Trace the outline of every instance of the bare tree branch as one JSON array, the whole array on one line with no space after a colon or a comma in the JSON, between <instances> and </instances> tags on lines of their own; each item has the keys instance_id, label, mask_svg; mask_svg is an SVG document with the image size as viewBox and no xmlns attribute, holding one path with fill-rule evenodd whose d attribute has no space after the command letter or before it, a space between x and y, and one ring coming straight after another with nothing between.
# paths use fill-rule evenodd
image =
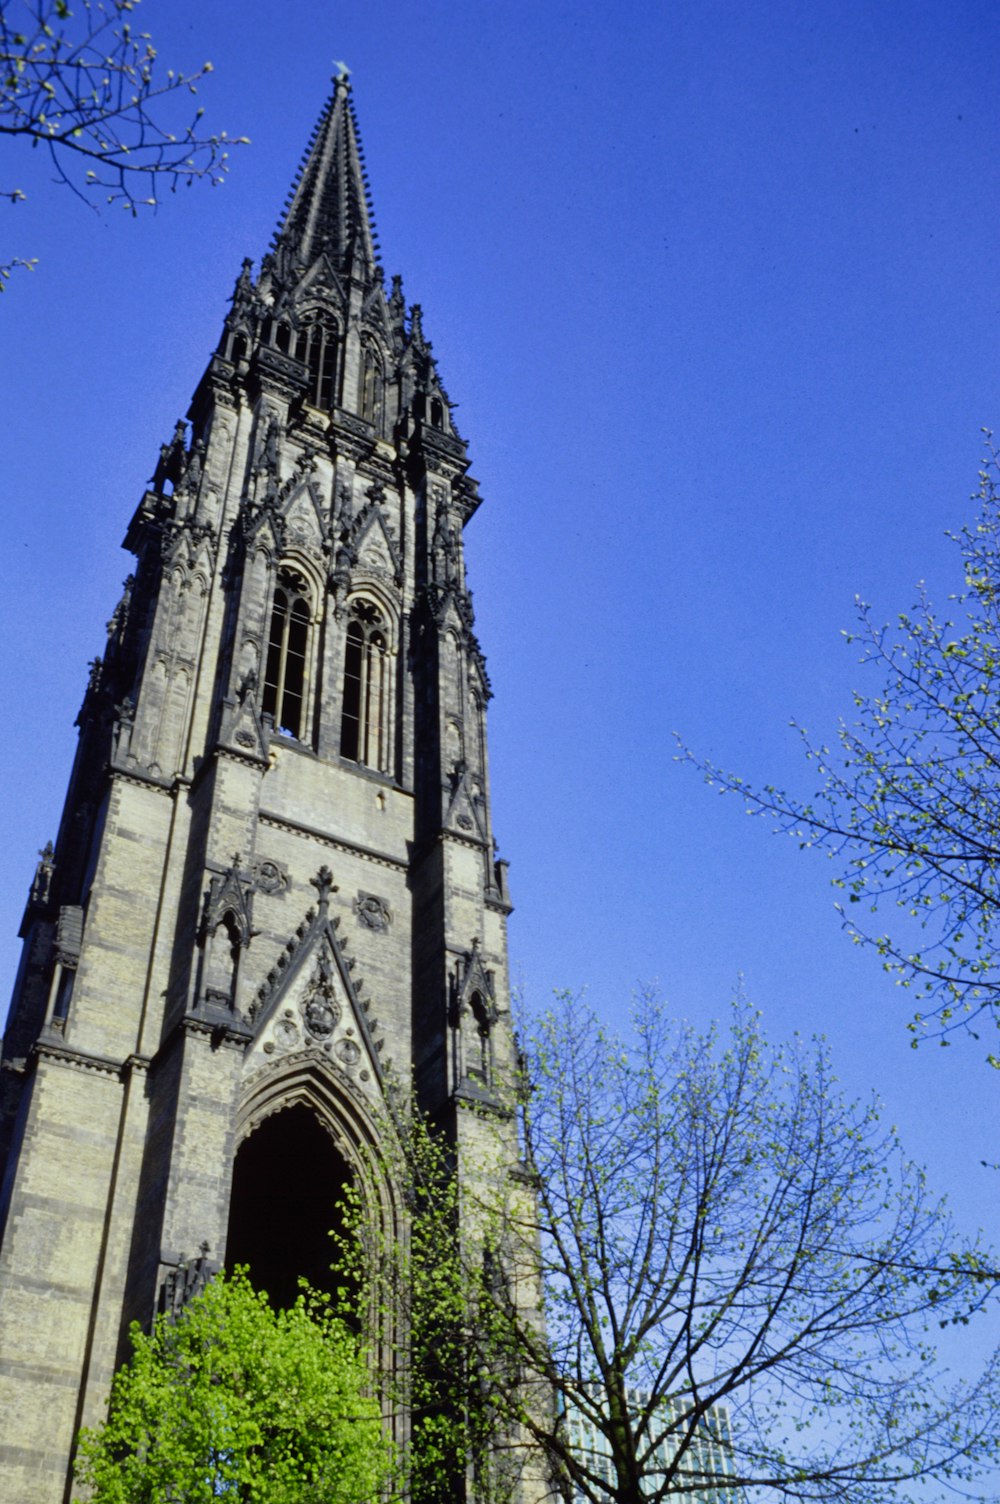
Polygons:
<instances>
[{"instance_id":1,"label":"bare tree branch","mask_svg":"<svg viewBox=\"0 0 1000 1504\"><path fill-rule=\"evenodd\" d=\"M135 30L131 19L141 0L58 0L0 0L0 135L21 138L46 151L57 179L87 203L120 203L134 215L143 207L156 207L163 191L202 180L218 185L226 173L230 147L246 140L202 130L202 108L185 104L213 67L207 62L191 73L159 68L156 49L148 32ZM14 266L27 264L17 257L0 267L0 291ZM0 191L1 196L16 202L26 197L20 187Z\"/></svg>"},{"instance_id":2,"label":"bare tree branch","mask_svg":"<svg viewBox=\"0 0 1000 1504\"><path fill-rule=\"evenodd\" d=\"M940 1038L987 1015L1000 1026L1000 580L1000 460L987 433L987 454L980 473L977 520L953 536L962 557L963 584L939 614L921 587L914 610L900 615L894 630L877 623L868 604L857 602L858 627L846 639L862 647L862 662L880 681L874 692L854 694L855 720L841 723L835 748L814 745L802 731L807 758L816 765L821 785L814 799L804 801L774 786L756 787L681 748L680 757L695 764L711 784L742 799L749 813L763 815L806 847L822 849L840 868L833 884L846 895L839 912L853 940L875 948L885 969L922 1002L910 1026L915 1045L926 1033ZM892 930L875 929L860 916L898 910ZM1000 1051L987 1058L1000 1066Z\"/></svg>"},{"instance_id":3,"label":"bare tree branch","mask_svg":"<svg viewBox=\"0 0 1000 1504\"><path fill-rule=\"evenodd\" d=\"M474 1458L484 1498L506 1500L499 1483L527 1464L564 1494L599 1504L663 1504L672 1497L709 1496L721 1503L896 1504L902 1499L976 1498L976 1481L998 1459L1000 1364L996 1356L964 1384L949 1381L937 1363L933 1339L943 1325L968 1323L1000 1290L996 1261L976 1242L963 1244L873 1106L851 1105L838 1096L824 1047L771 1048L750 1010L737 1006L728 1036L675 1026L654 995L639 998L632 1037L611 1035L586 1007L568 997L540 1021L526 1045L523 1080L511 1084L509 1108L519 1116L522 1167L501 1153L465 1180L456 1175L447 1145L413 1114L391 1173L408 1186L415 1234L405 1255L377 1240L368 1243L367 1280L389 1300L405 1292L408 1334L401 1362L425 1415L451 1417L447 1456Z\"/></svg>"}]
</instances>

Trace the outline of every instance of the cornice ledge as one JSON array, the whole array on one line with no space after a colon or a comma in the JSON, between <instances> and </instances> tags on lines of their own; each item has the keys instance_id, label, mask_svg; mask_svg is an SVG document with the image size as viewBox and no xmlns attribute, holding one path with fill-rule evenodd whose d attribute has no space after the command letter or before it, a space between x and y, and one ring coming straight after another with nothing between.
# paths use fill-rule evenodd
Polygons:
<instances>
[{"instance_id":1,"label":"cornice ledge","mask_svg":"<svg viewBox=\"0 0 1000 1504\"><path fill-rule=\"evenodd\" d=\"M241 748L233 743L220 740L213 750L215 757L224 758L266 771L269 765L268 757L257 752Z\"/></svg>"},{"instance_id":2,"label":"cornice ledge","mask_svg":"<svg viewBox=\"0 0 1000 1504\"><path fill-rule=\"evenodd\" d=\"M128 1060L123 1061L97 1055L84 1051L74 1049L64 1044L57 1043L53 1038L39 1037L31 1053L39 1060L51 1060L74 1069L96 1074L109 1076L119 1080L123 1079L128 1067Z\"/></svg>"},{"instance_id":3,"label":"cornice ledge","mask_svg":"<svg viewBox=\"0 0 1000 1504\"><path fill-rule=\"evenodd\" d=\"M407 860L332 835L304 822L295 821L283 815L261 809L258 816L260 824L287 831L292 834L303 835L332 849L339 850L375 864L394 870L406 870L409 864Z\"/></svg>"},{"instance_id":4,"label":"cornice ledge","mask_svg":"<svg viewBox=\"0 0 1000 1504\"><path fill-rule=\"evenodd\" d=\"M167 778L141 768L137 765L129 766L113 761L108 765L111 781L120 780L138 786L150 788L169 797L173 797L177 790L178 785L187 782L178 776Z\"/></svg>"},{"instance_id":5,"label":"cornice ledge","mask_svg":"<svg viewBox=\"0 0 1000 1504\"><path fill-rule=\"evenodd\" d=\"M448 841L455 842L478 852L484 852L489 849L487 841L483 837L471 836L446 827L441 829L435 839L442 844Z\"/></svg>"},{"instance_id":6,"label":"cornice ledge","mask_svg":"<svg viewBox=\"0 0 1000 1504\"><path fill-rule=\"evenodd\" d=\"M243 1019L236 1015L232 1015L231 1020L224 1020L215 1015L209 1014L188 1013L180 1020L178 1028L185 1034L209 1037L213 1048L227 1046L241 1053L245 1052L253 1037L252 1027Z\"/></svg>"},{"instance_id":7,"label":"cornice ledge","mask_svg":"<svg viewBox=\"0 0 1000 1504\"><path fill-rule=\"evenodd\" d=\"M468 1111L478 1116L489 1116L505 1121L511 1120L514 1115L513 1110L490 1092L464 1081L453 1093L453 1101L460 1110Z\"/></svg>"}]
</instances>

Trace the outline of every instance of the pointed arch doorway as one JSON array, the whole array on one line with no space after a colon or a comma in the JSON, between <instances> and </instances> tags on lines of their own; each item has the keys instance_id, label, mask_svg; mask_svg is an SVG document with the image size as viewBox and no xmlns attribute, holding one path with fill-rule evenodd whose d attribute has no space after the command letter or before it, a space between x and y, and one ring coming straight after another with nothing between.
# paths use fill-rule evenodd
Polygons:
<instances>
[{"instance_id":1,"label":"pointed arch doorway","mask_svg":"<svg viewBox=\"0 0 1000 1504\"><path fill-rule=\"evenodd\" d=\"M360 1194L366 1218L373 1217L385 1238L395 1238L402 1227L396 1192L386 1172L379 1115L345 1073L314 1049L287 1058L275 1067L252 1071L235 1121L236 1139L225 1260L228 1269L245 1264L255 1288L266 1291L274 1305L285 1308L295 1301L300 1276L328 1294L345 1284L345 1270L335 1267L336 1245L329 1232L342 1227L340 1208L344 1191L350 1186Z\"/></svg>"},{"instance_id":2,"label":"pointed arch doorway","mask_svg":"<svg viewBox=\"0 0 1000 1504\"><path fill-rule=\"evenodd\" d=\"M298 1279L304 1276L315 1288L330 1292L343 1280L331 1270L334 1254L329 1231L338 1223L338 1208L343 1192L353 1179L350 1168L311 1108L298 1102L266 1118L242 1142L235 1158L227 1240L227 1266L246 1265L255 1288L266 1291L273 1306L290 1307L298 1293Z\"/></svg>"}]
</instances>

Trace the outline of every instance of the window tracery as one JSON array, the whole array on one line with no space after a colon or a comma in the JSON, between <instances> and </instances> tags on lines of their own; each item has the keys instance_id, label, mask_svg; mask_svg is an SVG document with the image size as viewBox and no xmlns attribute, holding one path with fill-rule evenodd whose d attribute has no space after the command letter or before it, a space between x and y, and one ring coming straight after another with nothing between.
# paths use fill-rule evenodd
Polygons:
<instances>
[{"instance_id":1,"label":"window tracery","mask_svg":"<svg viewBox=\"0 0 1000 1504\"><path fill-rule=\"evenodd\" d=\"M371 599L358 597L350 604L345 646L341 733L341 756L381 771L388 771L390 691L389 623L383 610Z\"/></svg>"},{"instance_id":2,"label":"window tracery","mask_svg":"<svg viewBox=\"0 0 1000 1504\"><path fill-rule=\"evenodd\" d=\"M469 1001L469 1008L475 1028L475 1035L471 1057L467 1062L467 1075L488 1087L492 1081L492 1070L490 1028L490 1016L481 994L478 990L473 992Z\"/></svg>"},{"instance_id":3,"label":"window tracery","mask_svg":"<svg viewBox=\"0 0 1000 1504\"><path fill-rule=\"evenodd\" d=\"M271 715L277 730L299 739L306 725L307 673L311 627L313 612L310 587L303 573L284 565L279 572L273 600L263 686L262 711Z\"/></svg>"},{"instance_id":4,"label":"window tracery","mask_svg":"<svg viewBox=\"0 0 1000 1504\"><path fill-rule=\"evenodd\" d=\"M325 412L331 411L336 403L338 339L337 329L331 321L318 314L306 317L300 328L295 349L296 358L306 364L309 374L307 401L313 406Z\"/></svg>"}]
</instances>

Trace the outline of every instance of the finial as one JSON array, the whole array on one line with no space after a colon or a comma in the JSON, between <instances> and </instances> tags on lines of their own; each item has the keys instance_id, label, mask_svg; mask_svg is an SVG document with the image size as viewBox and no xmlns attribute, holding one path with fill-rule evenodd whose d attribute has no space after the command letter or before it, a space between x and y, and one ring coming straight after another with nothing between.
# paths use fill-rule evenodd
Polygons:
<instances>
[{"instance_id":1,"label":"finial","mask_svg":"<svg viewBox=\"0 0 1000 1504\"><path fill-rule=\"evenodd\" d=\"M309 879L311 885L317 889L320 912L325 913L328 907L329 893L339 891L333 880L333 875L329 867L324 864L315 877Z\"/></svg>"},{"instance_id":2,"label":"finial","mask_svg":"<svg viewBox=\"0 0 1000 1504\"><path fill-rule=\"evenodd\" d=\"M334 60L333 66L337 71L333 76L332 81L336 84L343 84L346 88L350 88L350 78L351 70L345 62L341 60Z\"/></svg>"}]
</instances>

